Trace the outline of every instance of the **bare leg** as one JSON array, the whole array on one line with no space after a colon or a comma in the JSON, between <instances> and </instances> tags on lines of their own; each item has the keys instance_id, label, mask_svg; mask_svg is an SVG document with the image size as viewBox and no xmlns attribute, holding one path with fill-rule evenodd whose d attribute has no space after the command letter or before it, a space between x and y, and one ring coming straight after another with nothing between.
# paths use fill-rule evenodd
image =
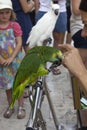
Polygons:
<instances>
[{"instance_id":1,"label":"bare leg","mask_svg":"<svg viewBox=\"0 0 87 130\"><path fill-rule=\"evenodd\" d=\"M18 106L19 106L23 107L24 103L24 99L22 95L18 100Z\"/></svg>"},{"instance_id":2,"label":"bare leg","mask_svg":"<svg viewBox=\"0 0 87 130\"><path fill-rule=\"evenodd\" d=\"M71 44L72 38L71 37L71 33L68 33L67 31L66 38L66 42L67 44Z\"/></svg>"},{"instance_id":3,"label":"bare leg","mask_svg":"<svg viewBox=\"0 0 87 130\"><path fill-rule=\"evenodd\" d=\"M24 99L22 95L18 100L18 109L17 118L19 119L23 119L25 117L26 113L25 109L24 108Z\"/></svg>"},{"instance_id":4,"label":"bare leg","mask_svg":"<svg viewBox=\"0 0 87 130\"><path fill-rule=\"evenodd\" d=\"M57 48L58 48L58 44L63 44L64 42L65 33L61 33L55 32L53 33L54 41L54 47Z\"/></svg>"},{"instance_id":5,"label":"bare leg","mask_svg":"<svg viewBox=\"0 0 87 130\"><path fill-rule=\"evenodd\" d=\"M11 116L14 112L14 108L12 109L10 109L9 106L3 115L5 118L10 118ZM12 89L8 89L10 90L6 90L7 99L8 103L8 105L10 105L12 100Z\"/></svg>"},{"instance_id":6,"label":"bare leg","mask_svg":"<svg viewBox=\"0 0 87 130\"><path fill-rule=\"evenodd\" d=\"M12 89L8 89L10 90L6 90L7 99L8 103L8 105L10 105L12 100Z\"/></svg>"}]
</instances>

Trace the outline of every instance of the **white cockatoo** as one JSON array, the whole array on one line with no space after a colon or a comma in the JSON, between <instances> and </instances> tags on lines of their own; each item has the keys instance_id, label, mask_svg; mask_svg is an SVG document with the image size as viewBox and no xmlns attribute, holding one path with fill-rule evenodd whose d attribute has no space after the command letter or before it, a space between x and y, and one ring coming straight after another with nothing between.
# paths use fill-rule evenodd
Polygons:
<instances>
[{"instance_id":1,"label":"white cockatoo","mask_svg":"<svg viewBox=\"0 0 87 130\"><path fill-rule=\"evenodd\" d=\"M26 44L29 44L29 48L31 48L35 46L42 46L43 45L43 41L48 39L52 39L53 40L52 34L57 20L59 15L59 5L58 4L54 4L51 0L51 8L46 14L45 13L41 19L40 17L40 21L39 19L35 26L33 26L28 38Z\"/></svg>"}]
</instances>

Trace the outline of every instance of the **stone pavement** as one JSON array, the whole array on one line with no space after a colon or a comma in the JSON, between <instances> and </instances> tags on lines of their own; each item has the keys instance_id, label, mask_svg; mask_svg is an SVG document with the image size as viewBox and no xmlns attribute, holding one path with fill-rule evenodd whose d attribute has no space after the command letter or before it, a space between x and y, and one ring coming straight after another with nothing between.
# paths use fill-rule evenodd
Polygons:
<instances>
[{"instance_id":1,"label":"stone pavement","mask_svg":"<svg viewBox=\"0 0 87 130\"><path fill-rule=\"evenodd\" d=\"M71 82L70 75L67 69L62 66L60 66L61 74L59 75L54 75L51 73L46 77L46 81L49 91L54 108L58 121L58 122L62 124L67 122L67 120L69 121L73 120L72 121L75 125L77 121L76 112L74 109L73 104L72 87ZM17 103L15 106L15 112L10 119L6 119L3 117L3 113L4 113L7 107L7 104L5 92L3 89L0 89L0 130L26 130L26 127L25 127L29 117L30 107L29 101L27 97L27 99L24 99L24 102L26 110L26 115L25 119L17 119ZM45 96L41 109L42 109L42 113L44 118L46 122L47 128L47 130L56 130L53 119L51 113L51 112L48 101L47 100L46 96ZM67 128L63 129L66 130L70 130ZM73 130L75 130L74 128Z\"/></svg>"}]
</instances>

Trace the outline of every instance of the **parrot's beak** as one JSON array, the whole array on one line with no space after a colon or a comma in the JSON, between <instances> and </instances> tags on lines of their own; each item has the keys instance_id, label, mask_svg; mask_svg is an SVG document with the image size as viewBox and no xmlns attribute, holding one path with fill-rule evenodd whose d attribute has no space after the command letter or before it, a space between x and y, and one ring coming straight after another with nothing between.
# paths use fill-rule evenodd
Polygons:
<instances>
[{"instance_id":1,"label":"parrot's beak","mask_svg":"<svg viewBox=\"0 0 87 130\"><path fill-rule=\"evenodd\" d=\"M62 57L58 57L57 62L57 66L61 65L62 61Z\"/></svg>"},{"instance_id":2,"label":"parrot's beak","mask_svg":"<svg viewBox=\"0 0 87 130\"><path fill-rule=\"evenodd\" d=\"M55 9L54 13L56 14L54 15L58 15L59 13L59 9Z\"/></svg>"}]
</instances>

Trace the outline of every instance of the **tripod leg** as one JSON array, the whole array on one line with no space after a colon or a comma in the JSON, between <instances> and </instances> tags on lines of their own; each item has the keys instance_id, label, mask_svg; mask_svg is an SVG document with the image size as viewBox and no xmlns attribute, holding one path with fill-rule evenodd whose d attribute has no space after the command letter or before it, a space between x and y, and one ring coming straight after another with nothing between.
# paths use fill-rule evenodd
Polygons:
<instances>
[{"instance_id":1,"label":"tripod leg","mask_svg":"<svg viewBox=\"0 0 87 130\"><path fill-rule=\"evenodd\" d=\"M41 130L47 130L46 126L46 122L44 121L42 113L40 109L39 110L38 108L36 117L35 121L37 125L41 128L43 129Z\"/></svg>"},{"instance_id":2,"label":"tripod leg","mask_svg":"<svg viewBox=\"0 0 87 130\"><path fill-rule=\"evenodd\" d=\"M47 86L46 82L44 80L44 85L47 98L51 111L53 118L56 128L56 130L60 129L59 128L59 125L56 115L53 104L52 103L51 99Z\"/></svg>"},{"instance_id":3,"label":"tripod leg","mask_svg":"<svg viewBox=\"0 0 87 130\"><path fill-rule=\"evenodd\" d=\"M37 86L39 87L36 87L35 95L33 96L34 98L33 99L33 103L31 100L31 111L29 116L29 120L28 121L26 130L39 130L39 127L43 128L41 129L43 130L47 130L46 127L42 114L40 109L41 109L42 100L43 96L42 98L43 94L42 96L43 91L42 86ZM40 85L42 85L41 83Z\"/></svg>"},{"instance_id":4,"label":"tripod leg","mask_svg":"<svg viewBox=\"0 0 87 130\"><path fill-rule=\"evenodd\" d=\"M28 122L27 124L27 128L33 128L36 117L37 110L39 97L40 93L40 87L37 87L36 90L34 97L33 95L34 99L33 97L33 102L31 102L31 109Z\"/></svg>"}]
</instances>

